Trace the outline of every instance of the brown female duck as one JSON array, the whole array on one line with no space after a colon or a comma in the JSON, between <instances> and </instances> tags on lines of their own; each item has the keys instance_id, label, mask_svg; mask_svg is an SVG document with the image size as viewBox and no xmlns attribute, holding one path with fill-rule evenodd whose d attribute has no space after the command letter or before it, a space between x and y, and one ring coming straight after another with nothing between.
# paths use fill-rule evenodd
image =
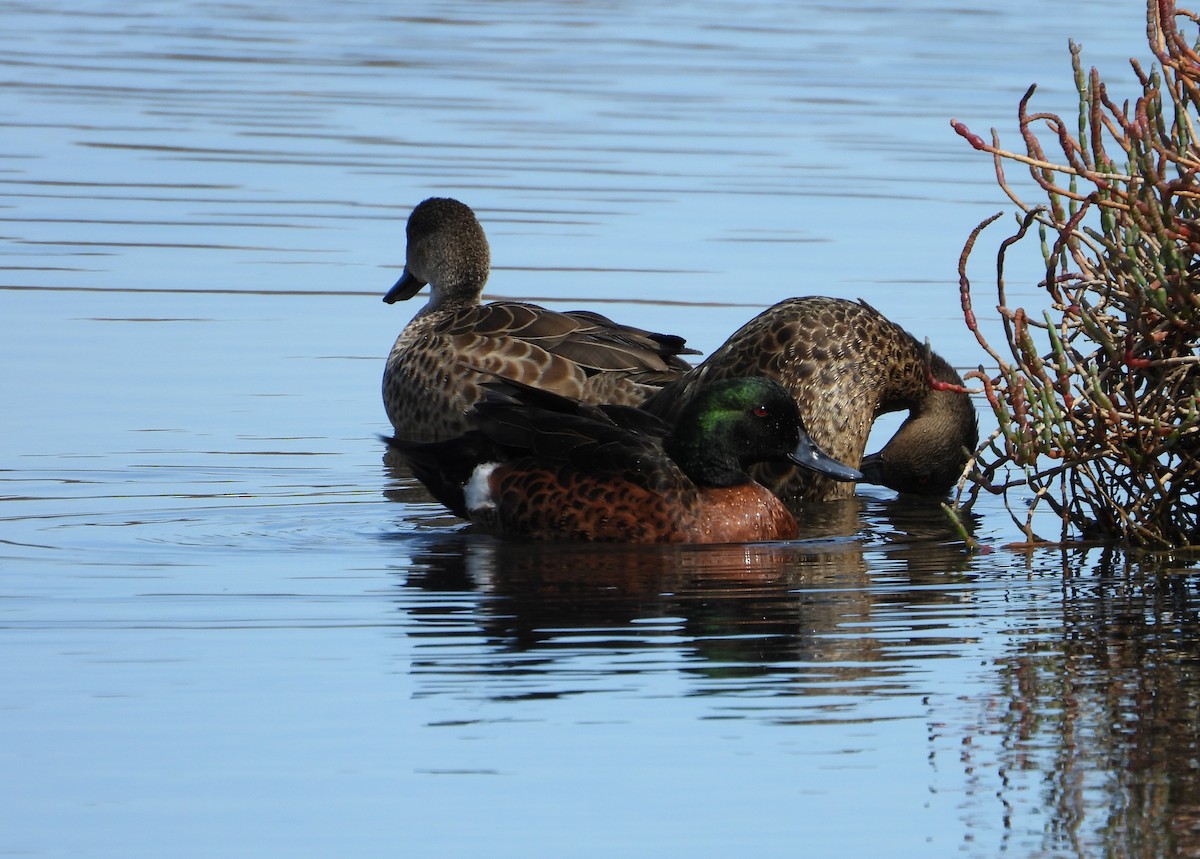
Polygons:
<instances>
[{"instance_id":1,"label":"brown female duck","mask_svg":"<svg viewBox=\"0 0 1200 859\"><path fill-rule=\"evenodd\" d=\"M833 458L863 471L864 479L902 492L931 495L945 494L959 478L978 439L977 417L968 395L961 391L962 380L950 365L866 303L826 297L802 297L783 300L747 323L701 364L649 400L644 408L669 420L695 396L718 379L757 375L777 380L794 397L815 442ZM854 487L774 461L753 467L752 475L786 501L829 500L850 496ZM907 409L909 416L880 452L863 457L872 424L880 414Z\"/></svg>"},{"instance_id":2,"label":"brown female duck","mask_svg":"<svg viewBox=\"0 0 1200 859\"><path fill-rule=\"evenodd\" d=\"M601 315L584 311L558 312L523 302L499 301L481 305L479 300L490 269L489 244L471 208L451 198L431 198L417 205L407 221L407 262L401 278L383 298L386 303L409 299L428 283L431 297L395 341L385 366L382 389L385 408L398 438L415 441L431 441L457 436L471 428L465 413L482 395L481 385L495 375L589 402L638 405L667 381L676 378L690 366L678 355L692 353L681 338L618 324Z\"/></svg>"},{"instance_id":3,"label":"brown female duck","mask_svg":"<svg viewBox=\"0 0 1200 859\"><path fill-rule=\"evenodd\" d=\"M719 543L790 539L798 534L797 522L781 501L747 474L746 467L755 462L784 462L820 472L837 481L858 480L862 474L826 456L808 439L795 401L778 383L765 379L724 379L697 391L670 425L637 408L589 405L532 388L505 386L501 395L491 392L471 410L477 429L448 441L420 444L389 440L432 494L452 512L500 535L547 540L647 543Z\"/></svg>"}]
</instances>

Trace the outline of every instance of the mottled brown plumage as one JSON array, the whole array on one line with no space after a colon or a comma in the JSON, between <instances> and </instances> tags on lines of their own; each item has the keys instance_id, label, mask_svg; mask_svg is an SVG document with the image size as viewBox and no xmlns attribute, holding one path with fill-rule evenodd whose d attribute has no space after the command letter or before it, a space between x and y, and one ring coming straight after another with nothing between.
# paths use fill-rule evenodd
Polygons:
<instances>
[{"instance_id":1,"label":"mottled brown plumage","mask_svg":"<svg viewBox=\"0 0 1200 859\"><path fill-rule=\"evenodd\" d=\"M830 456L856 468L861 464L866 480L900 491L933 495L946 493L963 472L967 459L966 448L974 448L978 439L976 412L966 393L935 389L929 379L961 386L962 379L951 367L902 328L865 303L825 297L805 297L783 300L748 322L700 365L666 387L646 404L647 410L671 420L695 394L719 379L757 375L777 380L795 398L812 438ZM853 493L853 486L783 464L757 464L750 473L787 502L844 498ZM872 423L882 413L909 409L909 417L882 450L863 459Z\"/></svg>"},{"instance_id":2,"label":"mottled brown plumage","mask_svg":"<svg viewBox=\"0 0 1200 859\"><path fill-rule=\"evenodd\" d=\"M482 397L483 384L495 375L585 401L637 405L666 382L690 368L678 355L692 353L681 338L621 325L597 313L582 311L558 312L527 303L504 301L480 305L479 300L490 269L487 237L469 207L453 199L431 198L416 206L407 224L407 261L403 275L385 298L388 303L412 297L427 282L431 290L430 300L399 335L386 362L382 389L385 408L398 438L416 441L431 441L457 436L471 428L465 412Z\"/></svg>"},{"instance_id":3,"label":"mottled brown plumage","mask_svg":"<svg viewBox=\"0 0 1200 859\"><path fill-rule=\"evenodd\" d=\"M794 539L798 533L797 522L777 497L757 483L728 487L696 487L682 484L661 495L626 479L585 474L564 464L552 469L527 468L515 463L492 474L497 506L474 513L471 520L494 532L542 540L639 543L724 543Z\"/></svg>"},{"instance_id":4,"label":"mottled brown plumage","mask_svg":"<svg viewBox=\"0 0 1200 859\"><path fill-rule=\"evenodd\" d=\"M478 429L451 440L424 444L391 441L433 495L455 513L497 534L544 540L612 542L714 543L790 539L797 535L796 521L777 497L746 475L750 463L790 460L849 481L862 475L830 459L810 444L794 401L777 383L763 379L729 379L712 384L683 408L672 427L637 408L585 404L535 389L491 393L471 411Z\"/></svg>"}]
</instances>

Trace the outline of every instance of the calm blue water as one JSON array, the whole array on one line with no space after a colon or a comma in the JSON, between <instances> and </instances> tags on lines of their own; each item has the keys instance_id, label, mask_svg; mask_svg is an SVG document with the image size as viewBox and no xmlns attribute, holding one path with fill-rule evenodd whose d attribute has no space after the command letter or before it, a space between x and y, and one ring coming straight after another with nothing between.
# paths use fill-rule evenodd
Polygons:
<instances>
[{"instance_id":1,"label":"calm blue water","mask_svg":"<svg viewBox=\"0 0 1200 859\"><path fill-rule=\"evenodd\" d=\"M455 195L477 209L494 247L490 294L598 310L713 347L756 311L784 296L815 293L865 298L966 369L983 360L957 309L957 257L972 226L1006 205L989 162L951 132L951 117L1015 143L1016 99L1035 80L1041 110L1074 111L1066 39L1074 37L1122 97L1133 95L1126 57L1146 57L1143 14L1134 2L1011 3L995 9L906 4L457 2L427 4L281 3L0 4L0 401L5 402L0 482L0 855L43 856L835 856L1152 856L1200 854L1197 592L1190 571L1097 548L1022 554L998 548L1018 535L1001 505L981 506L978 535L997 551L968 558L936 509L900 503L877 488L819 513L794 545L663 549L512 546L469 533L382 461L379 377L391 341L416 308L381 304L403 261L403 218L429 194ZM1016 268L1009 295L1037 297ZM979 256L981 291L994 247Z\"/></svg>"}]
</instances>

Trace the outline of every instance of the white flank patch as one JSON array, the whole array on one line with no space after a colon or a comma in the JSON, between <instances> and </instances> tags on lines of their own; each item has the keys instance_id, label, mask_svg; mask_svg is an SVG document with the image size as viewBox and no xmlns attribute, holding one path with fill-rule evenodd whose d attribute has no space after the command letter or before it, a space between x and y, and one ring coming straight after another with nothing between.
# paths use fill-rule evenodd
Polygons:
<instances>
[{"instance_id":1,"label":"white flank patch","mask_svg":"<svg viewBox=\"0 0 1200 859\"><path fill-rule=\"evenodd\" d=\"M469 511L495 508L495 501L492 495L489 480L491 473L498 467L499 463L482 463L475 468L470 479L465 487L464 494L466 506Z\"/></svg>"}]
</instances>

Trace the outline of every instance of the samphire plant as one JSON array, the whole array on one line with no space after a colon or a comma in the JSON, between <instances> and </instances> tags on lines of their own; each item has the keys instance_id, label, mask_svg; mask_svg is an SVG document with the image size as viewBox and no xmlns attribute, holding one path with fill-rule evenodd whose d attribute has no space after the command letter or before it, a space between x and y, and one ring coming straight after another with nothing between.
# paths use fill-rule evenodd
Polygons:
<instances>
[{"instance_id":1,"label":"samphire plant","mask_svg":"<svg viewBox=\"0 0 1200 859\"><path fill-rule=\"evenodd\" d=\"M996 288L1005 344L993 347L976 322L966 267L981 232L996 216L979 225L970 236L958 265L965 322L995 365L967 374L982 385L999 427L980 447L950 511L960 518L983 492L1000 494L1028 542L1098 536L1154 548L1200 545L1200 351L1200 255L1200 155L1196 127L1200 114L1200 56L1197 52L1197 15L1176 9L1173 0L1148 0L1147 31L1156 62L1148 71L1131 61L1142 91L1135 101L1114 102L1095 68L1085 74L1077 45L1070 45L1080 108L1072 124L1055 114L1031 112L1034 86L1021 99L1018 117L1025 153L1004 150L994 129L989 143L955 120L952 127L977 149L992 154L999 185L1019 209L1015 233L1001 243L996 262ZM1040 238L1049 308L1035 313L1010 305L1006 297L1005 260L1016 246L1024 247L1034 235ZM1026 166L1047 199L1036 204L1023 200L1005 178L1008 165ZM1038 535L1039 509L1056 515L1059 534Z\"/></svg>"}]
</instances>

